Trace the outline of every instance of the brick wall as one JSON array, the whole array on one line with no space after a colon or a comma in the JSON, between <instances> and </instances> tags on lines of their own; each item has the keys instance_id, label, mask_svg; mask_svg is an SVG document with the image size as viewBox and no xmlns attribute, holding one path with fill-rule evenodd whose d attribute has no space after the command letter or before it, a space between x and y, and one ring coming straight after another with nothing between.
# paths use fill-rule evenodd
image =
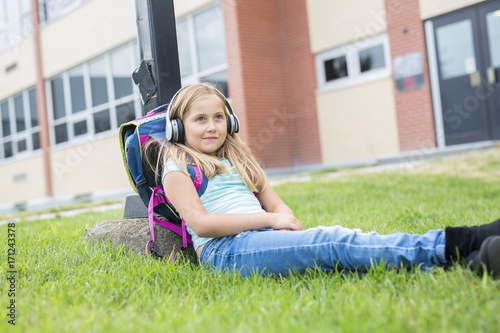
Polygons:
<instances>
[{"instance_id":1,"label":"brick wall","mask_svg":"<svg viewBox=\"0 0 500 333\"><path fill-rule=\"evenodd\" d=\"M314 92L317 88L313 54L310 49L310 41L307 18L306 0L282 0L281 3L284 20L285 37L285 68L287 88L286 95L288 108L292 110L295 117L291 120L294 151L294 163L299 165L321 162L321 149L319 135L316 100Z\"/></svg>"},{"instance_id":2,"label":"brick wall","mask_svg":"<svg viewBox=\"0 0 500 333\"><path fill-rule=\"evenodd\" d=\"M418 51L422 53L423 61L424 87L411 91L397 92L395 87L395 98L399 137L401 151L406 151L424 149L435 147L435 133L427 59L423 22L420 18L419 6L419 2L414 0L385 0L387 26L390 43L392 58Z\"/></svg>"},{"instance_id":3,"label":"brick wall","mask_svg":"<svg viewBox=\"0 0 500 333\"><path fill-rule=\"evenodd\" d=\"M316 89L313 56L310 51L305 1L301 0L273 1L259 0L249 1L229 0L222 2L224 12L228 60L229 92L236 113L242 123L241 136L252 148L265 167L289 167L294 165L320 162L320 151L317 120L314 91Z\"/></svg>"}]
</instances>

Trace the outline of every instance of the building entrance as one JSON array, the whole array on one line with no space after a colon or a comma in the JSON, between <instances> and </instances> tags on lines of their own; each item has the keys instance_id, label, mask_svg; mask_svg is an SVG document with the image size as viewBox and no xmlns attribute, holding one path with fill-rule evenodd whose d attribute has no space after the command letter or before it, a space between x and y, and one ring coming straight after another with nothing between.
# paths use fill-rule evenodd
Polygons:
<instances>
[{"instance_id":1,"label":"building entrance","mask_svg":"<svg viewBox=\"0 0 500 333\"><path fill-rule=\"evenodd\" d=\"M434 45L439 87L438 93L441 103L441 111L435 109L434 112L441 112L442 118L442 133L445 145L451 145L479 141L500 139L500 2L495 1L464 9L432 19Z\"/></svg>"}]
</instances>

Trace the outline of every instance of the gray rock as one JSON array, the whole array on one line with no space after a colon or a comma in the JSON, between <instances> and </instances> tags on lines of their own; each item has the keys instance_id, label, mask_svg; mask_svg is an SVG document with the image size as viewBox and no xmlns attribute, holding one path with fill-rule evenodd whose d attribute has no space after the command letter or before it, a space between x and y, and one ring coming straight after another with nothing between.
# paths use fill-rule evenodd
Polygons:
<instances>
[{"instance_id":1,"label":"gray rock","mask_svg":"<svg viewBox=\"0 0 500 333\"><path fill-rule=\"evenodd\" d=\"M122 244L129 249L131 253L138 255L146 255L145 248L146 244L151 238L149 227L149 223L147 218L138 218L134 219L121 219L100 221L91 228L86 230L84 236L84 240L95 244L99 242L104 243L109 242L111 248ZM171 254L173 247L177 248L176 254L181 253L185 259L196 261L196 254L191 244L185 249L181 249L182 245L182 237L168 229L155 223L154 227L156 251L160 254L167 257Z\"/></svg>"}]
</instances>

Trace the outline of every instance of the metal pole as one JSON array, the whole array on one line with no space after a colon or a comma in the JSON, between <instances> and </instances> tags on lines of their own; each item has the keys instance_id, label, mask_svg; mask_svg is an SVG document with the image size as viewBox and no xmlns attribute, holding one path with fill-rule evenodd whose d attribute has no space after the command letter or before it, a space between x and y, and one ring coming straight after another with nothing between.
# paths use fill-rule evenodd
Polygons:
<instances>
[{"instance_id":1,"label":"metal pole","mask_svg":"<svg viewBox=\"0 0 500 333\"><path fill-rule=\"evenodd\" d=\"M181 82L177 42L174 7L173 0L135 0L139 54L141 61L140 65L133 74L133 78L140 91L144 107L142 112L146 113L158 106L168 103L177 90L181 88Z\"/></svg>"},{"instance_id":2,"label":"metal pole","mask_svg":"<svg viewBox=\"0 0 500 333\"><path fill-rule=\"evenodd\" d=\"M139 89L143 105L143 114L159 106L169 103L171 98L181 87L181 81L179 61L173 0L135 0L139 55L141 61L138 67L131 76ZM129 195L126 199L124 213L124 218L143 218L148 217L148 211L138 195Z\"/></svg>"}]
</instances>

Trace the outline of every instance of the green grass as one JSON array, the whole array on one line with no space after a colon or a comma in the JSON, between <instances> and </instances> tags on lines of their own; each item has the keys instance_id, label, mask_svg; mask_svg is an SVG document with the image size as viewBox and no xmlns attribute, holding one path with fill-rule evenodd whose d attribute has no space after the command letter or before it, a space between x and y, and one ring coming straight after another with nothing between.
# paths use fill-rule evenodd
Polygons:
<instances>
[{"instance_id":1,"label":"green grass","mask_svg":"<svg viewBox=\"0 0 500 333\"><path fill-rule=\"evenodd\" d=\"M242 277L210 272L191 263L180 262L172 263L128 255L121 249L91 246L83 241L84 230L101 220L119 218L123 211L110 211L103 213L90 213L47 221L21 222L16 224L16 327L9 325L6 315L9 302L7 277L7 225L0 226L1 262L0 306L2 313L1 332L228 332L497 332L500 325L500 282L487 276L479 278L469 271L458 267L446 272L437 267L432 273L387 271L381 268L374 268L362 276L310 271L305 274L285 277ZM339 224L348 227L387 233L399 231L418 233L448 225L481 224L500 217L500 180L495 172L500 156L489 154L476 166L481 172L481 177L472 177L468 174L454 175L447 170L464 162L459 159L432 162L430 169L442 172L402 171L367 174L347 173L335 179L321 178L310 182L284 184L275 189L292 208L305 227Z\"/></svg>"}]
</instances>

